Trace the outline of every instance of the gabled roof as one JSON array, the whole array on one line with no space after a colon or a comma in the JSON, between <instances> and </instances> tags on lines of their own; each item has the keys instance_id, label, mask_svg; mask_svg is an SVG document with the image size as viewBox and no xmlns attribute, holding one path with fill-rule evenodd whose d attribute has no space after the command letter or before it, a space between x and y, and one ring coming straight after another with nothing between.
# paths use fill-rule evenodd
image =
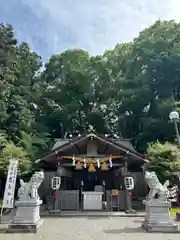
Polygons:
<instances>
[{"instance_id":1,"label":"gabled roof","mask_svg":"<svg viewBox=\"0 0 180 240\"><path fill-rule=\"evenodd\" d=\"M90 134L86 134L73 138L75 139L67 140L60 140L59 145L57 142L54 146L53 149L50 153L39 160L37 160L37 162L46 161L51 161L49 160L63 151L65 151L72 147L74 145L87 140L91 138L92 137L100 141L101 142L106 144L114 148L115 149L125 153L125 154L135 158L141 161L146 162L146 161L143 155L137 152L133 147L130 142L127 144L125 144L126 141L122 139L122 140L117 139L115 140L109 139L103 136L97 135L94 133L88 133Z\"/></svg>"},{"instance_id":2,"label":"gabled roof","mask_svg":"<svg viewBox=\"0 0 180 240\"><path fill-rule=\"evenodd\" d=\"M65 144L70 142L70 140L68 139L60 139L56 140L56 141L52 149L52 151L53 151L59 148Z\"/></svg>"}]
</instances>

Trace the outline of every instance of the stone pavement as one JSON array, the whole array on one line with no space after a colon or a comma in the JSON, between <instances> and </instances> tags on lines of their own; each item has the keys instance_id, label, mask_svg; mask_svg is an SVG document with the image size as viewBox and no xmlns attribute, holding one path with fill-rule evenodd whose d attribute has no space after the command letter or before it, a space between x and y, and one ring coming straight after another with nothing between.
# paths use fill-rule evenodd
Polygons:
<instances>
[{"instance_id":1,"label":"stone pavement","mask_svg":"<svg viewBox=\"0 0 180 240\"><path fill-rule=\"evenodd\" d=\"M60 218L57 217L53 218L44 218L44 223L43 225L37 234L8 234L0 233L0 239L7 240L24 240L28 240L33 238L35 240L43 239L44 240L106 240L119 240L123 239L130 240L175 240L180 238L179 234L171 234L151 233L147 233L140 227L142 222L143 218L137 217L125 217L127 218L121 217L120 218L114 217L84 217Z\"/></svg>"}]
</instances>

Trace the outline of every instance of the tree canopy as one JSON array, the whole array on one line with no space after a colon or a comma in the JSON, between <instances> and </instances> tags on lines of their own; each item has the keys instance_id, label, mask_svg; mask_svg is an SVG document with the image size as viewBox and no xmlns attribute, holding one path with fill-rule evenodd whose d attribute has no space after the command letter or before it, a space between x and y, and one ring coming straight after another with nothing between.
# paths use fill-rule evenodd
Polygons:
<instances>
[{"instance_id":1,"label":"tree canopy","mask_svg":"<svg viewBox=\"0 0 180 240\"><path fill-rule=\"evenodd\" d=\"M180 174L180 160L179 162L180 156L180 149L176 146L168 142L162 144L158 141L154 143L150 143L147 150L148 158L150 161L148 164L148 169L156 172L158 176L161 181L164 181L168 179L172 181L172 182L179 178Z\"/></svg>"},{"instance_id":2,"label":"tree canopy","mask_svg":"<svg viewBox=\"0 0 180 240\"><path fill-rule=\"evenodd\" d=\"M51 56L47 62L43 65L41 57L33 51L27 43L18 44L12 25L0 24L0 129L9 143L24 151L26 156L33 161L49 150L54 139L63 137L66 132L76 130L82 133L87 130L88 125L92 125L97 133L113 133L126 138L130 138L138 151L143 152L147 150L148 142L154 142L158 140L162 142L173 141L175 134L173 127L168 118L170 111L174 110L180 101L180 24L173 21L157 21L150 27L144 30L130 43L118 43L113 50L105 51L103 55L95 56L90 56L87 51L79 49L70 50Z\"/></svg>"}]
</instances>

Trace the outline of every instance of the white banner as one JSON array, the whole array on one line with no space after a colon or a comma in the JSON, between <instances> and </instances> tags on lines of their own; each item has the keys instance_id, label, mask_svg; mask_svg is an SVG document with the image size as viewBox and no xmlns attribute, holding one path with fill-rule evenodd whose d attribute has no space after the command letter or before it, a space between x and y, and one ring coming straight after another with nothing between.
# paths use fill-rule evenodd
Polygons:
<instances>
[{"instance_id":1,"label":"white banner","mask_svg":"<svg viewBox=\"0 0 180 240\"><path fill-rule=\"evenodd\" d=\"M14 197L16 182L17 173L18 161L14 159L11 159L8 168L8 172L6 182L5 190L3 199L3 203L2 207L5 208L13 208L14 206Z\"/></svg>"}]
</instances>

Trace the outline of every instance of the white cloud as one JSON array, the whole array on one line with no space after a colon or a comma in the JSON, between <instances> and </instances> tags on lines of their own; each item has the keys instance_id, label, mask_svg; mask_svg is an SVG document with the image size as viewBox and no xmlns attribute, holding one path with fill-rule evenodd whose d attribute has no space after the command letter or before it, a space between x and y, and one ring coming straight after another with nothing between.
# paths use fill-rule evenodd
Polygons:
<instances>
[{"instance_id":1,"label":"white cloud","mask_svg":"<svg viewBox=\"0 0 180 240\"><path fill-rule=\"evenodd\" d=\"M49 54L62 51L67 48L83 48L87 50L92 54L96 54L104 52L105 49L109 49L115 46L118 41L128 41L137 36L138 32L152 24L158 19L167 20L173 19L180 20L178 10L180 6L180 1L178 0L128 0L49 0L21 0L21 4L27 5L39 22L43 21L43 27L39 28L38 39L43 38L46 43L47 48L43 50ZM32 32L29 32L29 35L25 37L30 40L37 50L38 45L31 36Z\"/></svg>"}]
</instances>

